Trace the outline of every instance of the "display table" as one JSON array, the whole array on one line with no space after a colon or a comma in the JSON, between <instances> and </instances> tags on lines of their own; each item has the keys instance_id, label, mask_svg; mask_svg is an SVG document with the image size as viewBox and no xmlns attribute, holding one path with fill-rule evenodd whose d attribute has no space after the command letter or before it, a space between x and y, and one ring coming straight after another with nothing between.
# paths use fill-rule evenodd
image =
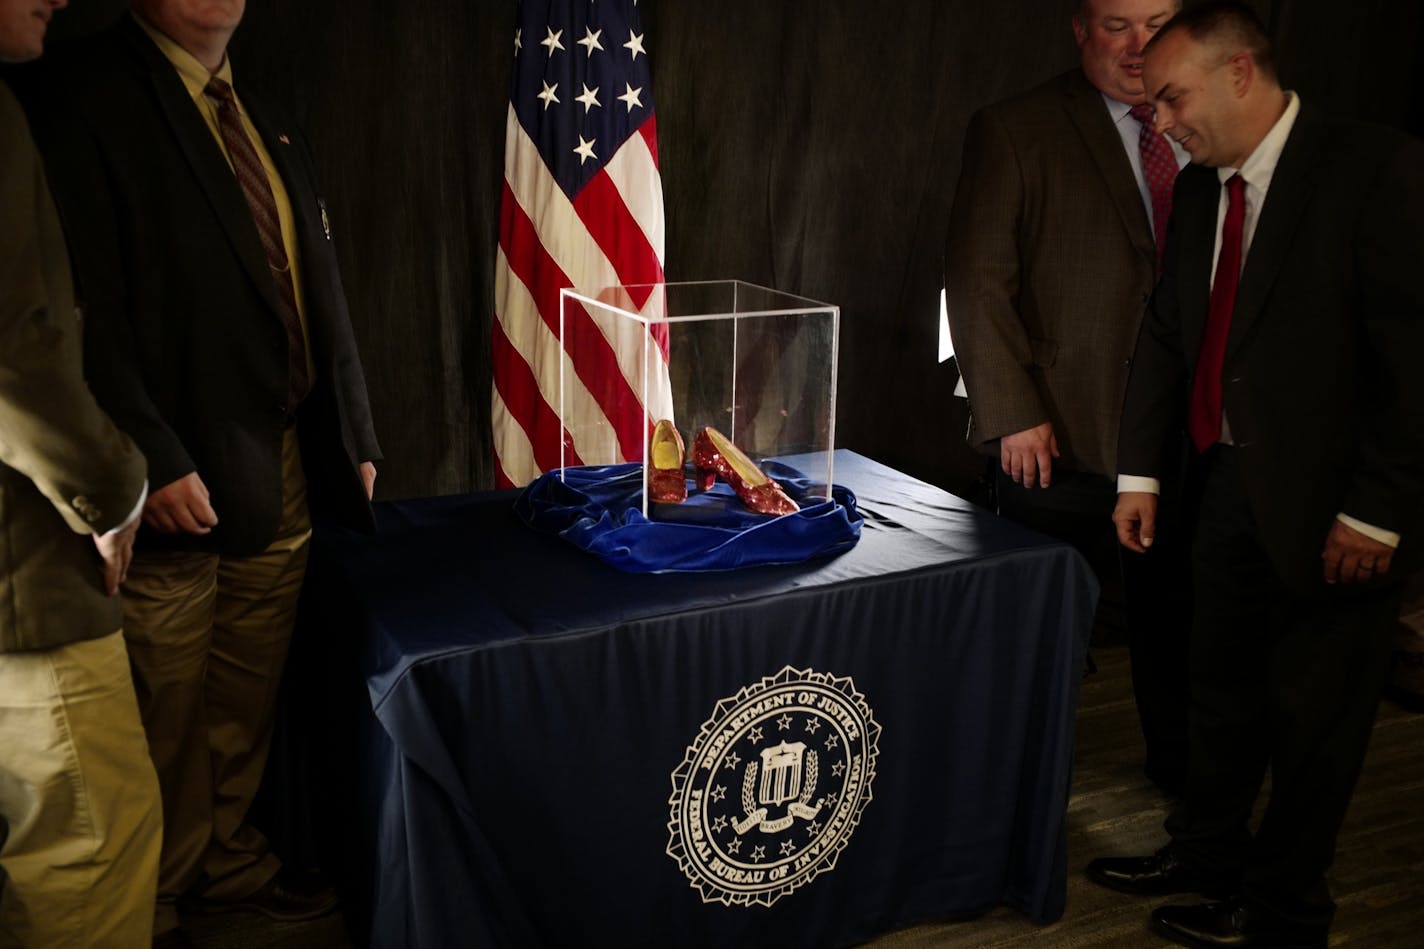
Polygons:
<instances>
[{"instance_id":1,"label":"display table","mask_svg":"<svg viewBox=\"0 0 1424 949\"><path fill-rule=\"evenodd\" d=\"M318 531L288 688L302 702L273 762L280 779L312 787L322 802L305 834L340 880L352 929L376 946L836 946L933 918L973 915L1005 903L1042 922L1062 914L1066 885L1066 819L1076 706L1097 586L1077 553L866 458L840 450L834 473L856 493L865 522L859 546L842 555L799 564L710 574L623 574L515 519L510 492L378 504L379 537Z\"/></svg>"}]
</instances>

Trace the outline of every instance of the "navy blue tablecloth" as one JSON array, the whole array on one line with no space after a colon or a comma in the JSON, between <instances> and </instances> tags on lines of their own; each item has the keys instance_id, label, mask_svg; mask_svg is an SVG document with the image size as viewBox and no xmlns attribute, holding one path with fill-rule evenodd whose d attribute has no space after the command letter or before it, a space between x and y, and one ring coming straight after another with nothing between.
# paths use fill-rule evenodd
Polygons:
<instances>
[{"instance_id":1,"label":"navy blue tablecloth","mask_svg":"<svg viewBox=\"0 0 1424 949\"><path fill-rule=\"evenodd\" d=\"M865 520L860 543L847 553L796 564L710 574L645 575L620 572L515 520L510 491L379 504L379 536L318 531L288 687L305 699L308 730L282 740L276 772L303 776L329 802L304 829L342 883L353 928L375 946L835 946L933 918L973 915L1007 904L1042 922L1062 915L1066 885L1066 814L1077 698L1097 586L1074 550L1012 525L940 490L849 452L839 451L835 475L855 492Z\"/></svg>"}]
</instances>

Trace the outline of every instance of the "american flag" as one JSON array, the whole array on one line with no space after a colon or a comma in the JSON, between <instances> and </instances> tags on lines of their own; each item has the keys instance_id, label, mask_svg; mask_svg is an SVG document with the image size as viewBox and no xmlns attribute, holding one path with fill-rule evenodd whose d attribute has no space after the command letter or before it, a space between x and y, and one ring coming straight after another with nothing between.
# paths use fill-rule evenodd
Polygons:
<instances>
[{"instance_id":1,"label":"american flag","mask_svg":"<svg viewBox=\"0 0 1424 949\"><path fill-rule=\"evenodd\" d=\"M665 331L655 334L647 386L649 405L640 407L647 334L635 320L600 317L577 305L565 312L564 424L560 425L560 288L571 287L592 297L617 285L648 285L632 294L632 304L643 316L658 317L665 298L651 286L663 283L664 221L648 57L635 0L522 0L514 42L514 67L507 125L499 252L496 265L492 416L497 482L500 487L518 486L561 464L599 464L642 459L650 420L671 416Z\"/></svg>"}]
</instances>

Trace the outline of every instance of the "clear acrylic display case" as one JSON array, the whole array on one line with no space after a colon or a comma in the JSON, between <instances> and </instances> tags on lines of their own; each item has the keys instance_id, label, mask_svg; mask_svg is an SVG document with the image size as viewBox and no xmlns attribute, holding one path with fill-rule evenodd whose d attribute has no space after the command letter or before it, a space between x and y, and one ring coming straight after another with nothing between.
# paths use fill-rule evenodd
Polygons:
<instances>
[{"instance_id":1,"label":"clear acrylic display case","mask_svg":"<svg viewBox=\"0 0 1424 949\"><path fill-rule=\"evenodd\" d=\"M840 308L738 280L613 286L593 293L561 290L559 335L562 352L558 411L566 434L561 450L561 470L568 465L604 465L635 461L644 467L643 514L647 516L648 437L657 419L672 418L685 442L690 464L693 440L702 427L716 427L758 465L769 458L787 462L813 482L812 495L828 499L832 483Z\"/></svg>"}]
</instances>

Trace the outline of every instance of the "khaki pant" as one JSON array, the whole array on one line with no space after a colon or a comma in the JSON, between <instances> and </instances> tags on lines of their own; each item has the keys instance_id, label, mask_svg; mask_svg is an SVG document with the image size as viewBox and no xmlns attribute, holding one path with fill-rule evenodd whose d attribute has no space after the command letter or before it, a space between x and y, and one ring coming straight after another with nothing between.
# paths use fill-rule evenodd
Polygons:
<instances>
[{"instance_id":1,"label":"khaki pant","mask_svg":"<svg viewBox=\"0 0 1424 949\"><path fill-rule=\"evenodd\" d=\"M153 931L160 934L179 925L174 902L185 895L228 901L245 898L273 878L280 865L262 835L246 824L247 812L258 790L270 745L276 700L307 560L310 528L303 475L294 431L284 437L284 509L277 536L267 549L253 556L227 557L209 553L143 552L136 555L123 590L125 625L143 723L162 792L165 834Z\"/></svg>"},{"instance_id":2,"label":"khaki pant","mask_svg":"<svg viewBox=\"0 0 1424 949\"><path fill-rule=\"evenodd\" d=\"M161 839L159 793L140 722L122 633L115 634L42 651L0 654L0 838L0 947L112 947L116 949L148 949Z\"/></svg>"}]
</instances>

